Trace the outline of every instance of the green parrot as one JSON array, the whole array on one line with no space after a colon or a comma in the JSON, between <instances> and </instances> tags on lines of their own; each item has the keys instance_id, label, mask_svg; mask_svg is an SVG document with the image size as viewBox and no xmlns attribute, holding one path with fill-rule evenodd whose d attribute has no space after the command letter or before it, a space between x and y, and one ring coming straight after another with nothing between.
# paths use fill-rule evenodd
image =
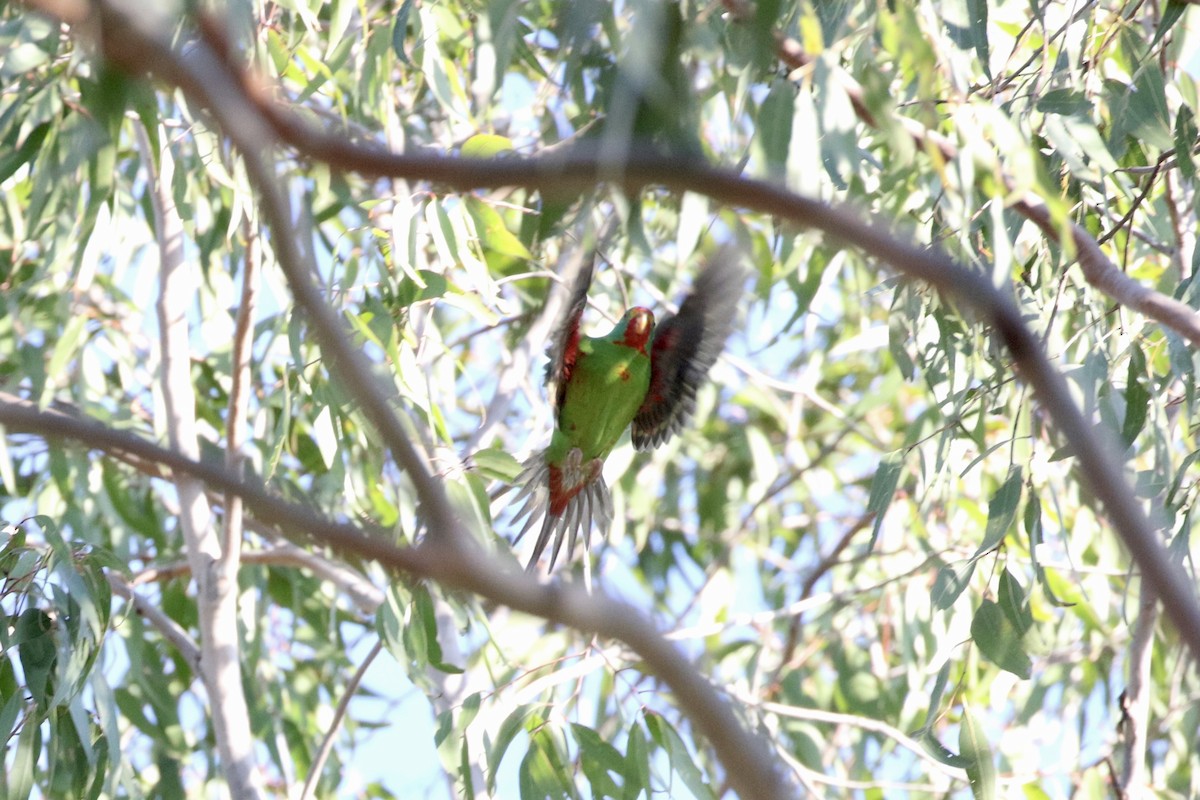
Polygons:
<instances>
[{"instance_id":1,"label":"green parrot","mask_svg":"<svg viewBox=\"0 0 1200 800\"><path fill-rule=\"evenodd\" d=\"M551 340L546 376L556 413L556 425L549 448L526 461L517 482L522 487L513 504L524 502L513 522L527 518L513 545L542 520L527 570L532 571L553 538L549 569L553 569L565 539L569 558L581 532L587 549L592 524L605 531L612 517L611 497L602 475L603 463L627 427L631 427L632 443L637 450L648 450L667 441L695 410L695 396L730 333L745 274L732 248L725 248L709 261L676 314L667 316L656 328L653 312L641 306L630 309L606 337L581 336L579 328L595 263L585 267L574 285L565 317Z\"/></svg>"}]
</instances>

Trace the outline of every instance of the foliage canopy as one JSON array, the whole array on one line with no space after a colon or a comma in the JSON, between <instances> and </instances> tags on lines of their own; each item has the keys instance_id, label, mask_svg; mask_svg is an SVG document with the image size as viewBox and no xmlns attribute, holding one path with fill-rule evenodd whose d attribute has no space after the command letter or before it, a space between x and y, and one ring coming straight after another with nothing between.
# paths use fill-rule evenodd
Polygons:
<instances>
[{"instance_id":1,"label":"foliage canopy","mask_svg":"<svg viewBox=\"0 0 1200 800\"><path fill-rule=\"evenodd\" d=\"M105 54L120 2L0 4L0 402L86 418L228 468L319 516L383 530L404 549L430 536L423 484L378 434L356 385L322 346L318 321L298 307L250 154L180 74L223 57L252 102L280 105L345 143L492 160L592 148L607 179L589 187L454 189L429 174L389 178L264 139L272 177L294 207L292 242L316 265L320 292L385 382L406 434L494 571L517 570L505 489L551 428L541 357L562 302L557 272L597 242L598 271L584 325L607 326L631 304L672 308L707 253L734 241L754 265L738 327L688 428L659 451L635 454L626 437L607 463L616 519L590 556L594 589L628 602L666 634L680 662L723 690L745 728L764 734L779 770L817 796L1118 797L1148 785L1160 797L1200 796L1196 667L1177 629L1157 621L1153 594L1106 522L1071 442L1032 396L997 330L971 304L883 266L850 243L741 206L734 197L624 182L621 159L635 152L722 166L809 197L853 208L918 246L946 252L1011 296L1100 440L1111 441L1160 541L1195 582L1191 516L1196 500L1196 82L1196 11L1178 3L808 2L289 2L163 7L149 23L173 48ZM190 486L154 459L11 426L0 440L0 609L0 724L6 797L200 797L225 781L256 796L295 796L311 774L314 796L718 797L737 790L746 763L718 757L694 707L635 648L326 548L207 487ZM227 565L230 540L240 544L228 585L195 574L206 553ZM232 644L233 693L206 648L215 634ZM580 560L554 579L582 583Z\"/></svg>"}]
</instances>

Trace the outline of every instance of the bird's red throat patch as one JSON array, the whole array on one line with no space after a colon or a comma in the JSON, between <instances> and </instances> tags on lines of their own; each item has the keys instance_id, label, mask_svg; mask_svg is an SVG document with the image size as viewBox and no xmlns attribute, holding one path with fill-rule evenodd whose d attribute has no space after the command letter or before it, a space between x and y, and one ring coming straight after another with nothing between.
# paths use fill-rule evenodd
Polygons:
<instances>
[{"instance_id":1,"label":"bird's red throat patch","mask_svg":"<svg viewBox=\"0 0 1200 800\"><path fill-rule=\"evenodd\" d=\"M651 311L643 307L635 307L630 311L629 320L624 332L624 336L618 344L636 349L642 352L646 352L646 346L652 335L654 327L654 317Z\"/></svg>"}]
</instances>

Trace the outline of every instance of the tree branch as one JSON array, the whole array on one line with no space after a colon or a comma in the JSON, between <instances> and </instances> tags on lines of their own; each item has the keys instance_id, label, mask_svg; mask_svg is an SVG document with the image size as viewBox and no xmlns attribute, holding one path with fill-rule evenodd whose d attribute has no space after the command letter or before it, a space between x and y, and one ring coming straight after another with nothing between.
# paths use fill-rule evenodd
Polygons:
<instances>
[{"instance_id":1,"label":"tree branch","mask_svg":"<svg viewBox=\"0 0 1200 800\"><path fill-rule=\"evenodd\" d=\"M1143 579L1139 588L1138 616L1127 658L1128 684L1121 696L1122 701L1120 730L1123 748L1123 767L1117 784L1125 797L1142 798L1146 791L1145 767L1147 750L1151 693L1153 689L1152 671L1154 631L1158 617L1158 610L1153 591Z\"/></svg>"},{"instance_id":2,"label":"tree branch","mask_svg":"<svg viewBox=\"0 0 1200 800\"><path fill-rule=\"evenodd\" d=\"M225 560L203 484L190 476L178 473L173 477L180 506L179 521L196 585L201 657L199 673L206 691L223 772L233 798L259 798L262 782L255 763L249 716L243 692L236 604L236 557ZM160 287L157 304L160 333L161 385L168 438L173 449L193 459L199 455L191 374L188 306L199 290L183 254L184 228L173 198L174 159L166 139L160 152L153 154L145 129L137 126L138 140L147 170L160 258Z\"/></svg>"},{"instance_id":3,"label":"tree branch","mask_svg":"<svg viewBox=\"0 0 1200 800\"><path fill-rule=\"evenodd\" d=\"M245 565L294 567L307 570L320 579L328 581L347 596L363 614L373 614L384 601L383 593L362 575L343 565L334 563L319 555L299 547L286 540L281 540L265 550L250 550L241 552L240 562ZM136 572L128 583L132 586L172 579L190 573L191 568L187 560L150 566Z\"/></svg>"},{"instance_id":4,"label":"tree branch","mask_svg":"<svg viewBox=\"0 0 1200 800\"><path fill-rule=\"evenodd\" d=\"M105 574L109 584L115 594L127 600L132 606L136 613L145 618L182 656L194 670L199 671L201 667L201 650L184 629L153 603L135 592L130 584L120 573L109 570Z\"/></svg>"},{"instance_id":5,"label":"tree branch","mask_svg":"<svg viewBox=\"0 0 1200 800\"><path fill-rule=\"evenodd\" d=\"M248 220L244 226L246 237L241 298L236 316L231 366L232 381L228 402L226 426L226 465L233 473L239 476L244 474L244 457L241 451L244 423L247 413L251 379L250 366L254 313L258 282L258 264L261 253L257 231ZM235 497L226 498L224 520L224 539L222 543L222 568L227 574L236 576L243 533L243 518L240 500Z\"/></svg>"},{"instance_id":6,"label":"tree branch","mask_svg":"<svg viewBox=\"0 0 1200 800\"><path fill-rule=\"evenodd\" d=\"M320 554L311 552L295 545L280 531L251 517L243 519L246 528L276 543L268 550L244 554L241 560L245 563L290 566L307 569L317 577L328 581L345 594L365 614L374 613L384 600L383 592L364 574L347 565L334 562ZM109 455L115 460L128 465L143 475L168 480L171 473L160 462L147 460L131 453L114 451ZM174 564L167 564L143 570L135 575L131 585L174 577L190 571L190 564L183 562ZM81 420L83 414L72 404L54 401L45 413ZM15 395L0 390L0 402L20 405L28 403ZM170 496L161 499L168 512L176 516L180 513L178 505ZM220 495L209 492L209 503L220 507L224 500Z\"/></svg>"},{"instance_id":7,"label":"tree branch","mask_svg":"<svg viewBox=\"0 0 1200 800\"><path fill-rule=\"evenodd\" d=\"M741 797L786 798L794 795L763 739L745 728L723 693L702 677L677 647L667 641L636 608L601 593L588 594L574 585L540 584L513 565L509 570L482 555L478 548L466 549L456 558L447 558L444 551L428 547L400 548L390 541L388 532L332 521L310 509L283 500L230 474L222 465L196 461L125 432L115 430L97 422L39 410L30 402L13 402L0 398L0 423L11 432L35 433L48 439L73 439L92 449L158 462L175 472L196 478L218 491L239 495L254 517L281 530L294 531L346 558L373 560L389 571L437 581L449 588L471 592L496 603L588 633L624 642L669 688L700 734L707 738L730 777L730 782Z\"/></svg>"}]
</instances>

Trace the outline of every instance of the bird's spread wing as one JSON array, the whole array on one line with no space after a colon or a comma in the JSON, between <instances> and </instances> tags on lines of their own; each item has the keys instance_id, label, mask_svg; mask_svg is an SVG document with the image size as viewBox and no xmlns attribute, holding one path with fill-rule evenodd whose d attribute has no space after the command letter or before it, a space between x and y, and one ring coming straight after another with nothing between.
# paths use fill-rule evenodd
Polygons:
<instances>
[{"instance_id":1,"label":"bird's spread wing","mask_svg":"<svg viewBox=\"0 0 1200 800\"><path fill-rule=\"evenodd\" d=\"M579 272L572 287L565 314L552 338L548 353L549 359L546 370L546 381L554 386L552 396L556 411L562 406L566 387L579 355L580 321L586 305L587 294L592 278L594 263L594 257L587 260Z\"/></svg>"},{"instance_id":2,"label":"bird's spread wing","mask_svg":"<svg viewBox=\"0 0 1200 800\"><path fill-rule=\"evenodd\" d=\"M738 260L738 251L729 246L718 253L699 275L690 294L685 298L677 314L665 319L656 329L651 354L651 383L645 399L632 421L632 442L637 449L645 450L662 444L681 428L688 416L694 411L696 393L721 351L731 329L745 274Z\"/></svg>"}]
</instances>

